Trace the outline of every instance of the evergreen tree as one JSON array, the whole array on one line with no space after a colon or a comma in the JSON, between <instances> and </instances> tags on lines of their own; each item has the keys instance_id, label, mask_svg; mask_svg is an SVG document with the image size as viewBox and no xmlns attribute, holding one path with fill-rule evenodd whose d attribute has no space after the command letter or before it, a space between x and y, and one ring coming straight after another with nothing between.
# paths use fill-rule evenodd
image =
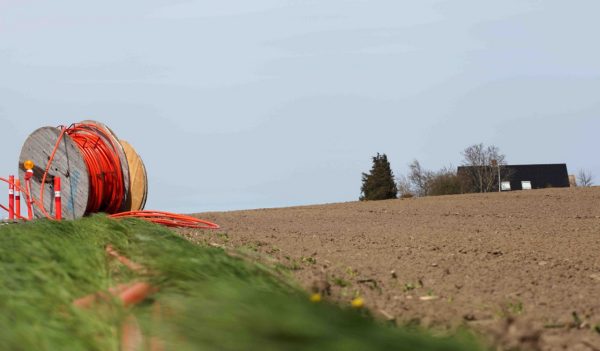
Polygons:
<instances>
[{"instance_id":1,"label":"evergreen tree","mask_svg":"<svg viewBox=\"0 0 600 351\"><path fill-rule=\"evenodd\" d=\"M378 153L375 157L372 158L373 164L369 174L362 173L362 183L360 201L370 200L380 200L397 198L397 188L391 168L386 155Z\"/></svg>"}]
</instances>

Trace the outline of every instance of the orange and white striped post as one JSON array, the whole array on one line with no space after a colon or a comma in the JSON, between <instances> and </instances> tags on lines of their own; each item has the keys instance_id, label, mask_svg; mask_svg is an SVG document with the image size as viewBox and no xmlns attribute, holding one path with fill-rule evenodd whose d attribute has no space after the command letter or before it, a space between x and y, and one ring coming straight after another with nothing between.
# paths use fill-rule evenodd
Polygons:
<instances>
[{"instance_id":1,"label":"orange and white striped post","mask_svg":"<svg viewBox=\"0 0 600 351\"><path fill-rule=\"evenodd\" d=\"M31 183L30 181L33 175L33 163L30 163L32 164L28 164L32 167L26 169L25 178L26 194L25 192L26 198L26 202L28 213L28 220L32 220L33 218L33 211L32 209L33 199L31 195Z\"/></svg>"},{"instance_id":2,"label":"orange and white striped post","mask_svg":"<svg viewBox=\"0 0 600 351\"><path fill-rule=\"evenodd\" d=\"M9 220L14 220L14 176L10 174L9 179Z\"/></svg>"},{"instance_id":3,"label":"orange and white striped post","mask_svg":"<svg viewBox=\"0 0 600 351\"><path fill-rule=\"evenodd\" d=\"M15 216L17 220L21 218L21 196L20 183L20 179L16 179L15 182Z\"/></svg>"},{"instance_id":4,"label":"orange and white striped post","mask_svg":"<svg viewBox=\"0 0 600 351\"><path fill-rule=\"evenodd\" d=\"M61 186L60 177L54 177L54 189L55 197L54 195L55 201L55 216L56 220L60 221L62 218L61 196Z\"/></svg>"}]
</instances>

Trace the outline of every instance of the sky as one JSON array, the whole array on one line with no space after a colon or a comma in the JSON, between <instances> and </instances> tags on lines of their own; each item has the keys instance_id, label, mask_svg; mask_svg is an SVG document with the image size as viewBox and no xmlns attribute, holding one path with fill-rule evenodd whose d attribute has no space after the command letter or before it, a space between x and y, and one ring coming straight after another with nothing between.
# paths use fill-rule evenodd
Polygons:
<instances>
[{"instance_id":1,"label":"sky","mask_svg":"<svg viewBox=\"0 0 600 351\"><path fill-rule=\"evenodd\" d=\"M386 153L396 175L404 173L413 158L429 169L460 165L462 149L479 142L498 146L510 164L567 163L569 174L587 168L600 184L600 137L600 49L598 42L600 3L596 0L506 0L500 1L462 0L260 0L178 1L174 0L84 1L0 0L0 176L16 173L20 149L26 137L38 127L65 125L87 119L101 120L137 149L149 172L148 208L188 213L352 201L360 196L361 173L369 171L374 154Z\"/></svg>"}]
</instances>

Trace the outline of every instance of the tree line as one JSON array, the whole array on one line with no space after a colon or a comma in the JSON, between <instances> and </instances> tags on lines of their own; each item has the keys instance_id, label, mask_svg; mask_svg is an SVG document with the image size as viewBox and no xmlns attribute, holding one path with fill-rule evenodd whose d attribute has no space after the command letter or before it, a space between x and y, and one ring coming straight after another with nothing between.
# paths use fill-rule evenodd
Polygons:
<instances>
[{"instance_id":1,"label":"tree line","mask_svg":"<svg viewBox=\"0 0 600 351\"><path fill-rule=\"evenodd\" d=\"M392 170L386 154L378 154L372 158L372 166L369 173L362 173L362 183L360 201L415 197L498 191L498 171L503 177L510 178L510 170L506 166L506 157L496 145L487 146L482 143L472 145L464 149L461 153L463 157L461 165L465 166L460 173L452 166L447 166L435 171L425 169L416 158L408 166L408 173L395 177ZM593 178L590 171L581 170L576 178L580 186L593 186Z\"/></svg>"}]
</instances>

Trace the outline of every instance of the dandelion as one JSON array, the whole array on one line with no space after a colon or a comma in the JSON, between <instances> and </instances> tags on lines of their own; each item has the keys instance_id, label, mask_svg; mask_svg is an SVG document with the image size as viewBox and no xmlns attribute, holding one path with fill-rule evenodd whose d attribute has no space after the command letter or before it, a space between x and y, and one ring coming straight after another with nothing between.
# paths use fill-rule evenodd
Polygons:
<instances>
[{"instance_id":1,"label":"dandelion","mask_svg":"<svg viewBox=\"0 0 600 351\"><path fill-rule=\"evenodd\" d=\"M351 306L354 308L360 309L361 308L364 306L364 299L360 297L357 297L351 301Z\"/></svg>"},{"instance_id":2,"label":"dandelion","mask_svg":"<svg viewBox=\"0 0 600 351\"><path fill-rule=\"evenodd\" d=\"M314 303L317 303L321 301L322 299L322 298L321 294L317 293L315 293L310 296L310 301Z\"/></svg>"}]
</instances>

